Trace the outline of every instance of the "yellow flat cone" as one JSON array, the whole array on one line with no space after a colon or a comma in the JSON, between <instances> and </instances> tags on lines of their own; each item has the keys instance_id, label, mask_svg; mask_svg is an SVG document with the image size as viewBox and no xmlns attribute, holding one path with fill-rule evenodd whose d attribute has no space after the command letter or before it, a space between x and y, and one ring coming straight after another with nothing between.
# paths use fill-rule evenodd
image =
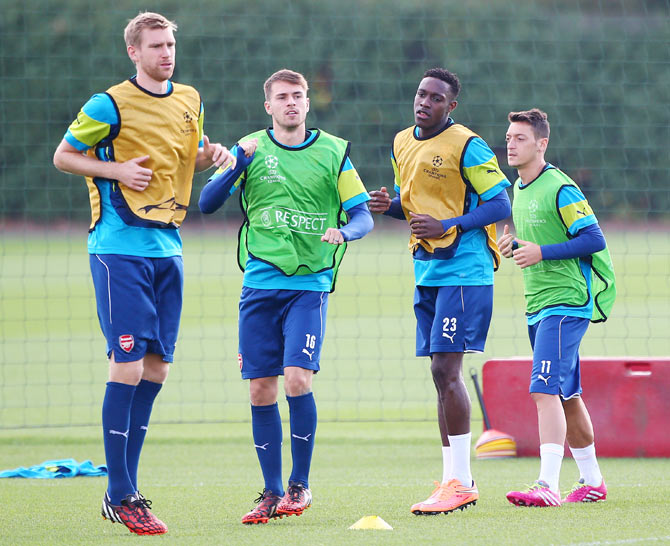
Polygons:
<instances>
[{"instance_id":1,"label":"yellow flat cone","mask_svg":"<svg viewBox=\"0 0 670 546\"><path fill-rule=\"evenodd\" d=\"M391 526L380 517L372 515L373 516L365 516L349 527L349 529L358 530L365 530L369 529L374 530L393 530L392 526Z\"/></svg>"}]
</instances>

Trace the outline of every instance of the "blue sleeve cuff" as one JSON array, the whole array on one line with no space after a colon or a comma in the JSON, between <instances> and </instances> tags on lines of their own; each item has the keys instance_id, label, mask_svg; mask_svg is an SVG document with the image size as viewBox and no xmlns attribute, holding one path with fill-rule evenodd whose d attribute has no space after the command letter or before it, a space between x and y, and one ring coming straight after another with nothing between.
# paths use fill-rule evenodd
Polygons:
<instances>
[{"instance_id":1,"label":"blue sleeve cuff","mask_svg":"<svg viewBox=\"0 0 670 546\"><path fill-rule=\"evenodd\" d=\"M506 188L511 186L510 182L505 178L493 187L488 190L479 196L483 201L487 201L492 199L502 192Z\"/></svg>"},{"instance_id":2,"label":"blue sleeve cuff","mask_svg":"<svg viewBox=\"0 0 670 546\"><path fill-rule=\"evenodd\" d=\"M247 158L243 150L240 146L236 145L230 150L237 158L237 163L235 169L228 168L221 172L217 172L210 178L200 194L199 205L201 212L208 214L212 213L219 209L233 192L235 183L240 176L251 162L254 156Z\"/></svg>"},{"instance_id":3,"label":"blue sleeve cuff","mask_svg":"<svg viewBox=\"0 0 670 546\"><path fill-rule=\"evenodd\" d=\"M592 225L597 225L598 221L594 214L580 219L572 223L569 229L570 234L574 236L582 229Z\"/></svg>"},{"instance_id":4,"label":"blue sleeve cuff","mask_svg":"<svg viewBox=\"0 0 670 546\"><path fill-rule=\"evenodd\" d=\"M340 233L341 232L345 241L350 241L362 238L364 236L371 231L374 225L372 215L364 202L353 207L347 211L350 217L349 222L344 226L340 228Z\"/></svg>"},{"instance_id":5,"label":"blue sleeve cuff","mask_svg":"<svg viewBox=\"0 0 670 546\"><path fill-rule=\"evenodd\" d=\"M362 203L365 203L370 200L370 196L366 192L357 195L343 202L342 206L345 211L348 211L354 207Z\"/></svg>"},{"instance_id":6,"label":"blue sleeve cuff","mask_svg":"<svg viewBox=\"0 0 670 546\"><path fill-rule=\"evenodd\" d=\"M64 136L64 140L81 152L87 151L90 147L82 143L73 136L69 130Z\"/></svg>"},{"instance_id":7,"label":"blue sleeve cuff","mask_svg":"<svg viewBox=\"0 0 670 546\"><path fill-rule=\"evenodd\" d=\"M382 214L398 219L405 220L405 217L400 200L400 196L397 194L392 200L389 209Z\"/></svg>"},{"instance_id":8,"label":"blue sleeve cuff","mask_svg":"<svg viewBox=\"0 0 670 546\"><path fill-rule=\"evenodd\" d=\"M456 218L451 218L453 219L448 219L442 220L440 221L443 227L444 233L445 233L452 227L459 224L459 223Z\"/></svg>"}]
</instances>

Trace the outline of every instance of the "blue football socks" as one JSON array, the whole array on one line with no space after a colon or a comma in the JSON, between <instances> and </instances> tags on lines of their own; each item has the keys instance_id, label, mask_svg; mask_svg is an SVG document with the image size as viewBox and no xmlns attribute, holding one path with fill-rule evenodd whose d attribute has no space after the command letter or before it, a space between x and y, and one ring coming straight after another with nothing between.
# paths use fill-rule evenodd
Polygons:
<instances>
[{"instance_id":1,"label":"blue football socks","mask_svg":"<svg viewBox=\"0 0 670 546\"><path fill-rule=\"evenodd\" d=\"M134 395L130 412L130 422L126 453L126 461L128 474L136 492L138 489L137 478L137 474L140 456L144 441L147 433L154 400L162 388L162 384L145 380L141 380L137 386Z\"/></svg>"},{"instance_id":2,"label":"blue football socks","mask_svg":"<svg viewBox=\"0 0 670 546\"><path fill-rule=\"evenodd\" d=\"M277 403L267 406L251 406L252 414L252 426L253 438L265 483L265 488L280 496L284 496L284 490L282 482L282 423Z\"/></svg>"},{"instance_id":3,"label":"blue football socks","mask_svg":"<svg viewBox=\"0 0 670 546\"><path fill-rule=\"evenodd\" d=\"M136 386L113 382L108 382L103 403L102 412L103 437L108 475L108 491L112 505L118 506L128 494L134 493L135 489L128 473L126 455L130 425L130 412Z\"/></svg>"},{"instance_id":4,"label":"blue football socks","mask_svg":"<svg viewBox=\"0 0 670 546\"><path fill-rule=\"evenodd\" d=\"M314 439L317 423L317 412L313 392L294 397L287 396L290 414L291 446L293 465L289 483L299 483L309 488L308 482L314 444Z\"/></svg>"}]
</instances>

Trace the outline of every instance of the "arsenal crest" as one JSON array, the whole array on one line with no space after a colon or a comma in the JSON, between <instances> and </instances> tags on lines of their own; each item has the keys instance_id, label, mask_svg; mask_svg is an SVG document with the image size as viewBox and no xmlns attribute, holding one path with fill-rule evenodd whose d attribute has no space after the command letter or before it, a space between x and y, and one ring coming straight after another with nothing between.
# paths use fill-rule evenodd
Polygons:
<instances>
[{"instance_id":1,"label":"arsenal crest","mask_svg":"<svg viewBox=\"0 0 670 546\"><path fill-rule=\"evenodd\" d=\"M122 349L127 353L128 353L133 349L134 345L134 339L133 335L120 335L119 338L119 344Z\"/></svg>"}]
</instances>

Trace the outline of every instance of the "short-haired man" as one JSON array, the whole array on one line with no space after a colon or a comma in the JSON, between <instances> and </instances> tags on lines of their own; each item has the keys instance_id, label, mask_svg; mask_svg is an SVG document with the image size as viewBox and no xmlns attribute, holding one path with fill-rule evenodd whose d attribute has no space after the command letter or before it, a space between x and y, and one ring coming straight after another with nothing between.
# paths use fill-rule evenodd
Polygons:
<instances>
[{"instance_id":1,"label":"short-haired man","mask_svg":"<svg viewBox=\"0 0 670 546\"><path fill-rule=\"evenodd\" d=\"M210 142L203 132L204 109L198 92L192 87L171 82L175 61L175 24L158 13L141 13L129 22L124 33L128 54L136 67L137 75L90 98L70 126L54 155L54 165L62 171L86 176L93 216L88 239L88 248L101 328L107 341L109 376L102 411L103 434L108 474L108 487L103 500L102 516L112 522L120 522L135 534L161 534L167 532L167 526L149 511L150 502L139 493L137 479L138 464L154 400L167 377L177 337L182 304L183 267L181 238L178 229L186 215L194 172L236 160L225 147Z\"/></svg>"},{"instance_id":2,"label":"short-haired man","mask_svg":"<svg viewBox=\"0 0 670 546\"><path fill-rule=\"evenodd\" d=\"M414 261L415 283L414 309L417 320L416 356L430 356L432 377L437 391L438 423L442 441L443 472L441 481L427 500L412 505L411 510L415 515L448 513L474 505L479 497L470 466L470 400L462 375L463 354L467 352L483 352L491 318L493 302L493 274L500 260L495 238L495 222L509 216L510 206L506 191L510 184L499 168L496 157L484 140L465 126L454 123L449 114L456 108L460 84L456 75L442 68L434 68L425 72L414 98L414 125L395 135L392 152L396 195L392 201L385 187L371 193L370 210L408 221L411 232L409 246Z\"/></svg>"},{"instance_id":3,"label":"short-haired man","mask_svg":"<svg viewBox=\"0 0 670 546\"><path fill-rule=\"evenodd\" d=\"M309 487L309 474L317 422L316 406L311 389L313 375L318 371L325 329L328 295L334 288L339 264L348 241L360 238L372 230L373 222L367 207L368 195L349 157L350 143L318 129L306 129L306 117L309 110L308 85L302 74L285 69L272 74L265 83L265 109L272 119L272 127L246 136L231 150L238 156L237 168L221 168L208 182L200 196L200 208L205 214L216 211L236 189L240 189L244 220L240 233L238 263L244 274L239 310L239 361L243 379L249 379L253 438L265 483L255 508L241 518L244 524L266 523L271 519L285 515L299 515L312 504L312 496ZM285 492L282 480L282 425L277 403L279 375L284 375L284 388L289 408L293 467Z\"/></svg>"},{"instance_id":4,"label":"short-haired man","mask_svg":"<svg viewBox=\"0 0 670 546\"><path fill-rule=\"evenodd\" d=\"M562 502L591 502L606 499L607 489L596 458L593 429L589 414L581 397L579 346L589 324L606 320L615 299L614 273L605 240L596 218L584 195L572 179L545 160L550 130L547 114L535 108L524 112L511 112L508 117L510 124L506 134L508 164L518 169L519 176L514 186L513 219L518 237L511 234L506 224L498 243L503 256L511 258L523 271L528 329L533 358L530 392L537 407L541 465L539 477L528 489L507 493L508 501L519 506L560 506ZM559 476L566 438L580 472L580 479L562 501L559 492Z\"/></svg>"}]
</instances>

